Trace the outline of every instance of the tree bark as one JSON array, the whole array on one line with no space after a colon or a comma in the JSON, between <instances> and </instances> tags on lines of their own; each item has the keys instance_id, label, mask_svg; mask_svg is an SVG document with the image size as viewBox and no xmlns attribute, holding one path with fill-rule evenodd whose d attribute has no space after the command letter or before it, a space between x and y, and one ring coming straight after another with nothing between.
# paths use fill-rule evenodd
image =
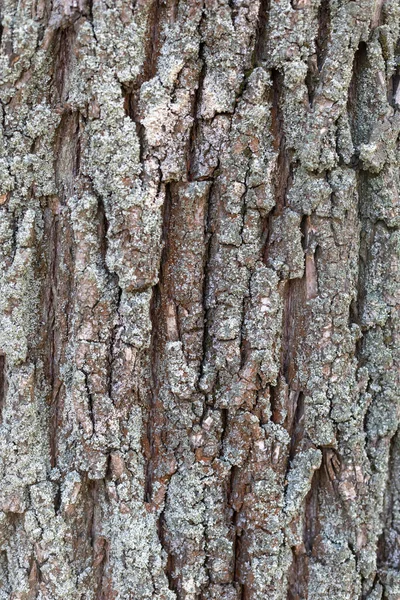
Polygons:
<instances>
[{"instance_id":1,"label":"tree bark","mask_svg":"<svg viewBox=\"0 0 400 600\"><path fill-rule=\"evenodd\" d=\"M0 274L0 600L174 600L400 600L400 345L399 341L400 259L399 163L400 99L399 0L1 0Z\"/></svg>"}]
</instances>

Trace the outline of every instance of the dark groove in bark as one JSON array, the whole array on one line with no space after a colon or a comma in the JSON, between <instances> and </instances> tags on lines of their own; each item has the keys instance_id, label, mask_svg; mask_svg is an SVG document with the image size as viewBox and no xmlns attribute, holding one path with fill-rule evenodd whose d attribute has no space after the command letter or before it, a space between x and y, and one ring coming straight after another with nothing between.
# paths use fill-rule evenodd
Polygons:
<instances>
[{"instance_id":1,"label":"dark groove in bark","mask_svg":"<svg viewBox=\"0 0 400 600\"><path fill-rule=\"evenodd\" d=\"M6 394L6 358L4 354L0 354L0 426L3 420L3 410L5 402Z\"/></svg>"},{"instance_id":2,"label":"dark groove in bark","mask_svg":"<svg viewBox=\"0 0 400 600\"><path fill-rule=\"evenodd\" d=\"M272 123L272 132L274 140L274 147L278 154L277 164L275 174L275 186L276 204L274 211L274 215L280 215L286 205L287 193L292 181L291 153L286 146L286 139L284 129L284 118L282 110L283 75L277 70L273 69L271 72L272 88L272 109L271 113Z\"/></svg>"},{"instance_id":3,"label":"dark groove in bark","mask_svg":"<svg viewBox=\"0 0 400 600\"><path fill-rule=\"evenodd\" d=\"M282 92L283 76L277 69L271 69L271 81L272 85L271 98L272 105L271 112L271 133L273 137L273 146L278 155L274 175L275 199L275 206L264 219L263 228L263 236L265 239L262 255L264 263L268 266L270 239L274 217L281 215L287 202L287 194L293 179L293 168L291 160L291 152L287 150L284 129L284 120L282 110Z\"/></svg>"},{"instance_id":4,"label":"dark groove in bark","mask_svg":"<svg viewBox=\"0 0 400 600\"><path fill-rule=\"evenodd\" d=\"M93 4L94 0L87 0L87 13L86 15L89 23L91 27L93 36L96 43L98 43L98 40L96 34L94 25Z\"/></svg>"},{"instance_id":5,"label":"dark groove in bark","mask_svg":"<svg viewBox=\"0 0 400 600\"><path fill-rule=\"evenodd\" d=\"M292 550L292 563L289 570L287 600L305 600L308 596L308 582L309 576L308 565L309 559L302 548L298 549Z\"/></svg>"},{"instance_id":6,"label":"dark groove in bark","mask_svg":"<svg viewBox=\"0 0 400 600\"><path fill-rule=\"evenodd\" d=\"M121 85L125 113L135 124L139 142L140 154L140 161L143 166L145 150L147 146L145 132L145 128L140 121L141 117L140 106L140 90L143 83L152 79L156 75L157 67L157 61L161 48L161 42L160 38L162 25L164 22L167 9L166 4L161 0L153 0L152 6L148 21L148 28L145 38L146 42L145 55L143 66L140 74L131 85Z\"/></svg>"},{"instance_id":7,"label":"dark groove in bark","mask_svg":"<svg viewBox=\"0 0 400 600\"><path fill-rule=\"evenodd\" d=\"M362 108L364 103L363 92L363 83L369 66L366 43L361 41L353 58L352 76L348 91L347 110L355 153L351 166L356 169L358 204L358 215L361 225L359 236L358 270L356 295L349 307L349 319L356 323L365 334L365 328L362 324L362 316L366 295L365 282L368 265L371 261L371 248L374 236L364 214L365 196L368 192L368 181L370 174L360 169L359 152L359 143L367 140L359 135L359 119L365 119L365 114ZM368 361L364 355L364 336L356 341L354 356L357 362L358 369L362 368ZM363 430L367 431L369 412L367 408L363 421Z\"/></svg>"},{"instance_id":8,"label":"dark groove in bark","mask_svg":"<svg viewBox=\"0 0 400 600\"><path fill-rule=\"evenodd\" d=\"M54 101L62 107L63 107L68 100L69 90L69 71L76 38L76 34L74 24L60 30L55 33L53 42L55 58L53 72L53 83L50 89L55 92Z\"/></svg>"},{"instance_id":9,"label":"dark groove in bark","mask_svg":"<svg viewBox=\"0 0 400 600\"><path fill-rule=\"evenodd\" d=\"M74 139L76 140L75 155L75 162L74 164L73 175L75 179L80 174L81 162L81 147L80 124L80 117L78 113L76 121L76 129Z\"/></svg>"},{"instance_id":10,"label":"dark groove in bark","mask_svg":"<svg viewBox=\"0 0 400 600\"><path fill-rule=\"evenodd\" d=\"M318 12L318 32L316 40L317 63L318 71L321 72L327 53L330 39L331 29L331 25L330 0L321 0Z\"/></svg>"},{"instance_id":11,"label":"dark groove in bark","mask_svg":"<svg viewBox=\"0 0 400 600\"><path fill-rule=\"evenodd\" d=\"M57 191L61 205L65 205L66 199L75 193L76 179L80 173L81 150L80 129L79 116L78 112L72 112L68 106L63 111L58 128L55 133L54 150L54 168Z\"/></svg>"},{"instance_id":12,"label":"dark groove in bark","mask_svg":"<svg viewBox=\"0 0 400 600\"><path fill-rule=\"evenodd\" d=\"M230 477L227 483L227 497L228 503L231 513L231 518L230 520L232 528L233 544L232 582L236 589L239 595L239 598L243 598L244 588L241 575L242 563L242 529L239 525L240 510L244 500L240 496L240 481L241 475L240 468L234 465L231 469Z\"/></svg>"},{"instance_id":13,"label":"dark groove in bark","mask_svg":"<svg viewBox=\"0 0 400 600\"><path fill-rule=\"evenodd\" d=\"M400 471L400 462L399 457L400 443L400 431L399 428L390 440L389 461L389 469L385 492L385 497L383 521L383 528L377 544L377 568L378 572L388 568L400 571L400 527L398 521L395 517L395 504L398 500L400 492L400 483L399 479Z\"/></svg>"},{"instance_id":14,"label":"dark groove in bark","mask_svg":"<svg viewBox=\"0 0 400 600\"><path fill-rule=\"evenodd\" d=\"M255 41L254 43L253 64L257 66L261 64L264 58L265 46L267 40L270 6L271 0L260 0L258 17L256 31Z\"/></svg>"},{"instance_id":15,"label":"dark groove in bark","mask_svg":"<svg viewBox=\"0 0 400 600\"><path fill-rule=\"evenodd\" d=\"M301 392L294 392L295 400L294 407L294 411L291 423L286 425L286 429L291 433L291 441L289 455L289 463L292 461L305 435L304 422L304 414L305 410L304 405L304 394Z\"/></svg>"},{"instance_id":16,"label":"dark groove in bark","mask_svg":"<svg viewBox=\"0 0 400 600\"><path fill-rule=\"evenodd\" d=\"M307 89L308 101L310 107L312 108L314 99L315 92L318 82L318 77L316 63L315 58L315 54L308 58L308 66L307 73L305 79L305 84Z\"/></svg>"},{"instance_id":17,"label":"dark groove in bark","mask_svg":"<svg viewBox=\"0 0 400 600\"><path fill-rule=\"evenodd\" d=\"M145 493L145 498L147 502L151 502L152 496L153 472L153 464L155 457L155 447L154 414L157 409L157 404L156 400L158 393L159 383L156 374L156 370L159 363L158 354L159 333L158 328L160 309L160 282L153 289L150 307L150 315L152 326L152 333L150 349L151 381L150 404L148 413L147 432L148 447L149 449L147 459L145 485L144 489Z\"/></svg>"},{"instance_id":18,"label":"dark groove in bark","mask_svg":"<svg viewBox=\"0 0 400 600\"><path fill-rule=\"evenodd\" d=\"M298 547L293 550L293 559L288 576L288 581L287 600L305 600L308 596L309 562L313 553L314 544L318 537L320 524L319 517L319 492L321 484L321 468L314 473L311 483L311 488L306 497L303 522L303 543Z\"/></svg>"},{"instance_id":19,"label":"dark groove in bark","mask_svg":"<svg viewBox=\"0 0 400 600\"><path fill-rule=\"evenodd\" d=\"M136 86L132 89L125 86L121 86L122 94L124 102L124 107L125 115L129 117L135 124L137 134L139 143L139 159L141 164L143 165L146 143L145 127L140 123L140 113L138 105L139 101L139 97L140 89Z\"/></svg>"},{"instance_id":20,"label":"dark groove in bark","mask_svg":"<svg viewBox=\"0 0 400 600\"><path fill-rule=\"evenodd\" d=\"M330 37L331 24L330 5L329 0L321 0L318 11L318 30L315 42L315 53L308 57L308 68L305 82L308 93L308 101L311 108L313 105L315 94L320 82L320 76L327 54Z\"/></svg>"},{"instance_id":21,"label":"dark groove in bark","mask_svg":"<svg viewBox=\"0 0 400 600\"><path fill-rule=\"evenodd\" d=\"M175 562L173 554L167 551L168 546L165 534L167 530L165 519L165 509L160 514L157 525L158 531L158 536L162 547L165 551L167 555L167 559L165 569L165 573L168 580L168 586L170 590L177 593L178 589L178 583L177 579L173 575L175 568Z\"/></svg>"},{"instance_id":22,"label":"dark groove in bark","mask_svg":"<svg viewBox=\"0 0 400 600\"><path fill-rule=\"evenodd\" d=\"M371 233L371 229L366 227L366 223L363 217L363 195L367 192L368 182L368 175L362 171L357 171L357 178L358 208L359 215L362 225L359 236L359 255L358 266L357 289L357 296L352 302L349 309L349 314L350 320L358 325L362 329L364 329L362 325L361 318L364 306L366 290L365 289L365 279L367 270L367 266L371 259L370 252L371 245L373 241L373 236ZM357 340L356 352L356 356L359 366L363 365L362 350L363 339Z\"/></svg>"},{"instance_id":23,"label":"dark groove in bark","mask_svg":"<svg viewBox=\"0 0 400 600\"><path fill-rule=\"evenodd\" d=\"M81 370L84 376L84 380L86 392L87 402L88 414L93 426L93 435L95 432L96 427L95 414L95 407L94 400L91 388L89 381L89 375L85 370Z\"/></svg>"},{"instance_id":24,"label":"dark groove in bark","mask_svg":"<svg viewBox=\"0 0 400 600\"><path fill-rule=\"evenodd\" d=\"M151 504L154 500L153 495L154 471L159 456L163 451L161 435L164 419L164 409L159 398L159 392L161 384L158 374L162 365L166 332L164 327L166 326L163 302L163 289L166 275L165 270L169 253L170 227L170 221L172 205L172 193L171 184L167 184L165 188L165 199L163 207L162 236L163 247L161 255L159 274L159 280L153 291L150 307L150 313L152 328L150 350L151 379L150 388L150 405L148 413L147 434L149 453L146 468L145 493L146 501ZM174 565L173 555L169 552L164 533L164 516L162 512L158 521L158 534L161 545L167 555L167 564L165 570L170 589L175 590L177 584L172 576Z\"/></svg>"},{"instance_id":25,"label":"dark groove in bark","mask_svg":"<svg viewBox=\"0 0 400 600\"><path fill-rule=\"evenodd\" d=\"M160 26L164 23L163 13L165 9L162 8L166 5L160 0L154 0L152 7L152 15L150 18L149 37L147 38L148 42L148 49L146 53L146 60L144 66L145 80L151 79L156 73L156 63L161 47L160 35L161 31Z\"/></svg>"},{"instance_id":26,"label":"dark groove in bark","mask_svg":"<svg viewBox=\"0 0 400 600\"><path fill-rule=\"evenodd\" d=\"M85 516L87 520L86 524L90 541L90 548L93 564L95 588L93 597L97 600L108 600L112 597L108 588L108 583L106 577L106 571L109 559L109 543L105 537L100 533L101 523L100 494L104 488L104 480L93 480L85 479L87 504Z\"/></svg>"},{"instance_id":27,"label":"dark groove in bark","mask_svg":"<svg viewBox=\"0 0 400 600\"><path fill-rule=\"evenodd\" d=\"M59 484L57 487L57 490L54 497L54 511L56 515L59 514L60 509L61 505L62 494L61 493L61 488Z\"/></svg>"},{"instance_id":28,"label":"dark groove in bark","mask_svg":"<svg viewBox=\"0 0 400 600\"><path fill-rule=\"evenodd\" d=\"M97 198L98 203L97 216L97 226L100 251L101 260L103 264L103 266L107 271L106 260L107 248L108 244L107 239L108 223L105 210L103 198L99 196Z\"/></svg>"},{"instance_id":29,"label":"dark groove in bark","mask_svg":"<svg viewBox=\"0 0 400 600\"><path fill-rule=\"evenodd\" d=\"M101 266L107 274L110 284L113 288L115 295L115 312L118 317L122 293L122 289L119 284L118 275L109 271L106 260L108 245L108 239L107 235L109 227L109 223L106 214L103 198L96 194L98 203L97 214L97 234L99 242L99 250ZM107 376L107 391L111 400L113 400L113 367L115 347L117 333L119 326L118 322L111 328L111 334L108 353Z\"/></svg>"},{"instance_id":30,"label":"dark groove in bark","mask_svg":"<svg viewBox=\"0 0 400 600\"><path fill-rule=\"evenodd\" d=\"M212 226L212 200L215 178L211 184L208 193L206 208L205 231L205 243L206 249L203 261L203 291L202 300L204 320L203 337L203 347L201 364L199 368L200 378L204 373L204 364L206 360L208 346L210 342L209 337L209 311L207 307L207 298L209 291L209 265L211 256L213 235ZM219 160L215 171L218 172L219 166Z\"/></svg>"},{"instance_id":31,"label":"dark groove in bark","mask_svg":"<svg viewBox=\"0 0 400 600\"><path fill-rule=\"evenodd\" d=\"M57 283L58 271L59 219L57 215L51 217L49 237L49 247L48 286L46 286L47 298L47 358L49 382L51 388L50 411L49 434L51 461L53 468L56 464L57 448L58 398L60 383L55 386L56 374L58 379L58 367L56 355L56 328L57 294L58 281Z\"/></svg>"},{"instance_id":32,"label":"dark groove in bark","mask_svg":"<svg viewBox=\"0 0 400 600\"><path fill-rule=\"evenodd\" d=\"M281 408L279 396L279 391L278 386L274 386L270 385L270 395L271 415L271 419L273 423L277 424L281 424Z\"/></svg>"},{"instance_id":33,"label":"dark groove in bark","mask_svg":"<svg viewBox=\"0 0 400 600\"><path fill-rule=\"evenodd\" d=\"M397 66L394 73L389 81L388 92L388 101L394 108L399 106L400 100L400 93L399 95L400 87L400 70L399 66Z\"/></svg>"},{"instance_id":34,"label":"dark groove in bark","mask_svg":"<svg viewBox=\"0 0 400 600\"><path fill-rule=\"evenodd\" d=\"M198 116L198 112L201 105L202 96L204 81L206 74L206 62L204 56L204 44L200 42L198 58L202 60L202 66L198 80L198 85L194 94L192 114L193 118L193 122L189 136L189 143L187 167L187 175L188 181L196 180L196 174L194 170L195 154L197 138L201 124L201 120Z\"/></svg>"},{"instance_id":35,"label":"dark groove in bark","mask_svg":"<svg viewBox=\"0 0 400 600\"><path fill-rule=\"evenodd\" d=\"M296 389L297 383L297 374L296 359L297 345L304 334L306 317L305 311L306 303L306 278L300 279L291 279L286 282L283 294L284 303L283 314L282 348L281 353L281 373L290 389Z\"/></svg>"},{"instance_id":36,"label":"dark groove in bark","mask_svg":"<svg viewBox=\"0 0 400 600\"><path fill-rule=\"evenodd\" d=\"M363 104L361 93L363 80L365 76L366 71L369 67L367 52L367 46L365 42L360 42L357 50L355 53L353 63L353 75L349 86L347 107L347 111L349 116L350 126L353 142L356 152L360 143L366 140L369 134L366 130L365 125L365 119L364 112L366 108ZM364 118L363 127L358 126Z\"/></svg>"},{"instance_id":37,"label":"dark groove in bark","mask_svg":"<svg viewBox=\"0 0 400 600\"><path fill-rule=\"evenodd\" d=\"M79 114L70 110L68 106L63 111L58 128L55 133L54 150L54 168L58 197L50 200L47 213L45 229L47 234L45 252L46 283L44 289L44 317L46 325L46 362L51 393L49 412L49 439L51 466L57 466L57 437L60 426L60 418L64 393L64 386L59 370L59 364L64 354L69 332L69 314L60 314L63 300L66 300L66 307L70 306L72 290L73 241L70 229L71 225L65 217L65 202L75 191L76 179L80 169L80 135ZM55 69L60 68L58 88L60 101L68 92L65 79L73 43L70 38L72 34L65 29L65 35L59 43L63 49L61 66L55 63ZM64 262L68 268L61 279L59 274Z\"/></svg>"}]
</instances>

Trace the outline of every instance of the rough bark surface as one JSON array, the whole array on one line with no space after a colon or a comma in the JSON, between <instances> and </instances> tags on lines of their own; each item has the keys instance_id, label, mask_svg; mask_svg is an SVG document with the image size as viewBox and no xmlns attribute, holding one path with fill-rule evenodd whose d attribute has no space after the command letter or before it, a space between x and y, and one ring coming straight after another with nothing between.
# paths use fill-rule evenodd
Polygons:
<instances>
[{"instance_id":1,"label":"rough bark surface","mask_svg":"<svg viewBox=\"0 0 400 600\"><path fill-rule=\"evenodd\" d=\"M0 474L0 600L174 600L400 600L400 355L399 314L400 289L399 176L400 87L399 0L1 0L0 110Z\"/></svg>"}]
</instances>

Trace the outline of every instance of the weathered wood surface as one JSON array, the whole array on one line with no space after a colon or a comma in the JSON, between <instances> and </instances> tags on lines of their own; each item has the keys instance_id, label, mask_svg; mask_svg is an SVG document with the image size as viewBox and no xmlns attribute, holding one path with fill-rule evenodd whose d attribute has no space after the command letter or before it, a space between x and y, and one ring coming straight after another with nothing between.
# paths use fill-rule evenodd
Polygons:
<instances>
[{"instance_id":1,"label":"weathered wood surface","mask_svg":"<svg viewBox=\"0 0 400 600\"><path fill-rule=\"evenodd\" d=\"M399 292L400 288L399 133L400 128L399 45L400 6L398 0L40 0L1 0L0 245L0 390L2 410L0 445L0 600L174 600L400 600Z\"/></svg>"}]
</instances>

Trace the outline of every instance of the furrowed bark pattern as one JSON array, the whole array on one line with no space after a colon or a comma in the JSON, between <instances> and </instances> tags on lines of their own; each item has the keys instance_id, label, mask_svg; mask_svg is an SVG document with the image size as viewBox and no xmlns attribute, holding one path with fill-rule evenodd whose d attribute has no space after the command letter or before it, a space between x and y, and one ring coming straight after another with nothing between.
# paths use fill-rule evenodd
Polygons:
<instances>
[{"instance_id":1,"label":"furrowed bark pattern","mask_svg":"<svg viewBox=\"0 0 400 600\"><path fill-rule=\"evenodd\" d=\"M399 296L400 269L398 134L400 130L399 53L400 6L398 1L238 0L69 0L25 2L6 0L1 4L0 283L0 599L47 599L324 600L397 600L400 596Z\"/></svg>"}]
</instances>

